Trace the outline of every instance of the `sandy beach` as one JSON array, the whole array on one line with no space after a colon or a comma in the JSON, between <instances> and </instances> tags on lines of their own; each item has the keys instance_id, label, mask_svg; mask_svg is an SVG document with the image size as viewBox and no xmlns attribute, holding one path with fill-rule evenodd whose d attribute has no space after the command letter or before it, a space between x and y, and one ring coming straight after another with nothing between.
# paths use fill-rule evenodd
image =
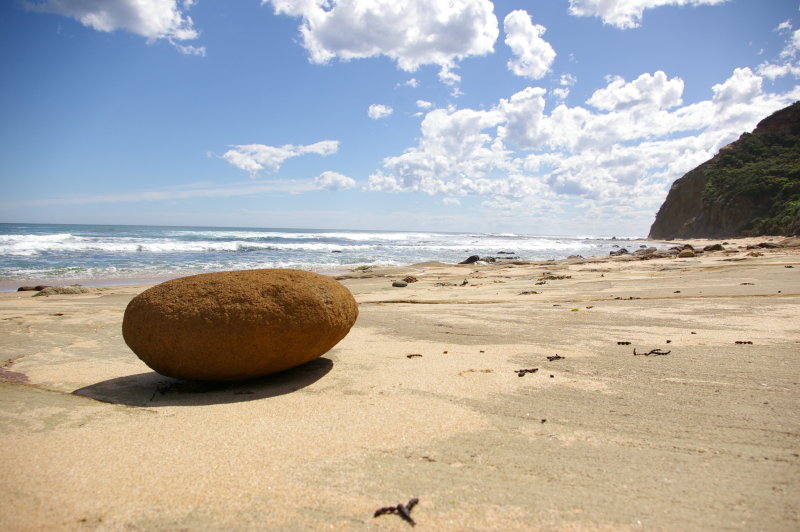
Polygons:
<instances>
[{"instance_id":1,"label":"sandy beach","mask_svg":"<svg viewBox=\"0 0 800 532\"><path fill-rule=\"evenodd\" d=\"M732 240L727 252L709 252L690 258L572 259L558 262L455 265L436 263L353 272L339 277L359 301L360 317L348 336L322 358L288 372L224 386L176 381L151 372L124 344L120 328L127 302L147 285L100 287L87 294L34 297L34 292L0 293L0 389L0 530L407 530L411 526L395 514L372 517L378 508L419 499L411 514L418 530L798 530L800 518L800 248L748 250L739 247L758 240ZM392 288L392 280L415 277L405 288Z\"/></svg>"}]
</instances>

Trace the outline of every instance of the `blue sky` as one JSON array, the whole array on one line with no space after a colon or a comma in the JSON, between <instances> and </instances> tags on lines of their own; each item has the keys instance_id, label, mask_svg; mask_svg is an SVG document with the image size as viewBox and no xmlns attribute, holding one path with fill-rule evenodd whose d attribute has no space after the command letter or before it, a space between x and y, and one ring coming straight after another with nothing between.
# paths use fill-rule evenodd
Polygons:
<instances>
[{"instance_id":1,"label":"blue sky","mask_svg":"<svg viewBox=\"0 0 800 532\"><path fill-rule=\"evenodd\" d=\"M242 0L235 2L156 0L9 0L0 6L0 222L190 225L467 231L576 235L645 235L672 182L774 111L800 99L800 3L796 0L406 0Z\"/></svg>"}]
</instances>

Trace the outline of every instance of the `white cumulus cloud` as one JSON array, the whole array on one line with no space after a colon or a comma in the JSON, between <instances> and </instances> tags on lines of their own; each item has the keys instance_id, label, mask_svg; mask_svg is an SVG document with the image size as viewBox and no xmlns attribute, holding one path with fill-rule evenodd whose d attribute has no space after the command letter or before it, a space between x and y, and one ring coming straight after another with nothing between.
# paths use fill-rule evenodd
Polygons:
<instances>
[{"instance_id":1,"label":"white cumulus cloud","mask_svg":"<svg viewBox=\"0 0 800 532\"><path fill-rule=\"evenodd\" d=\"M747 103L761 93L762 87L762 78L756 75L748 68L736 68L732 76L722 83L714 85L712 88L714 95L714 101L723 104L728 104Z\"/></svg>"},{"instance_id":2,"label":"white cumulus cloud","mask_svg":"<svg viewBox=\"0 0 800 532\"><path fill-rule=\"evenodd\" d=\"M315 188L335 191L336 190L343 190L350 189L356 186L355 180L342 174L331 171L326 171L317 176L313 181L313 185Z\"/></svg>"},{"instance_id":3,"label":"white cumulus cloud","mask_svg":"<svg viewBox=\"0 0 800 532\"><path fill-rule=\"evenodd\" d=\"M338 152L338 141L327 140L308 145L285 145L277 147L261 144L233 145L222 156L227 162L249 173L254 177L263 169L273 172L277 171L285 160L305 154L316 154L326 156Z\"/></svg>"},{"instance_id":4,"label":"white cumulus cloud","mask_svg":"<svg viewBox=\"0 0 800 532\"><path fill-rule=\"evenodd\" d=\"M393 112L393 108L382 104L371 104L368 109L368 115L370 119L376 120L390 116Z\"/></svg>"},{"instance_id":5,"label":"white cumulus cloud","mask_svg":"<svg viewBox=\"0 0 800 532\"><path fill-rule=\"evenodd\" d=\"M622 29L638 27L642 21L644 10L665 6L684 6L713 5L724 3L729 0L570 0L570 13L577 16L596 16L601 18L605 24L612 25Z\"/></svg>"},{"instance_id":6,"label":"white cumulus cloud","mask_svg":"<svg viewBox=\"0 0 800 532\"><path fill-rule=\"evenodd\" d=\"M302 42L312 62L322 64L337 58L343 60L373 57L382 55L391 58L404 71L412 72L422 65L439 65L442 69L442 81L455 81L452 69L458 61L466 57L491 53L499 32L492 2L488 0L409 0L402 2L390 0L261 0L273 4L275 13L301 17L300 33Z\"/></svg>"},{"instance_id":7,"label":"white cumulus cloud","mask_svg":"<svg viewBox=\"0 0 800 532\"><path fill-rule=\"evenodd\" d=\"M178 41L194 40L199 36L191 18L185 12L194 4L193 0L185 0L181 2L173 0L27 0L23 4L28 10L61 15L75 19L85 26L104 32L112 32L119 29L139 35L149 40L166 39L184 54L205 55L205 48L182 44Z\"/></svg>"},{"instance_id":8,"label":"white cumulus cloud","mask_svg":"<svg viewBox=\"0 0 800 532\"><path fill-rule=\"evenodd\" d=\"M482 177L491 169L502 165L504 153L491 144L491 136L483 131L497 124L501 117L495 111L477 111L470 109L454 110L438 109L429 113L422 122L422 137L418 145L395 157L389 157L384 160L384 165L395 176L400 187L423 191L432 194L447 194L457 182L467 187L467 181ZM371 179L367 188L373 188L377 183Z\"/></svg>"},{"instance_id":9,"label":"white cumulus cloud","mask_svg":"<svg viewBox=\"0 0 800 532\"><path fill-rule=\"evenodd\" d=\"M644 73L635 80L628 83L620 77L614 77L607 87L596 91L590 98L587 103L598 109L609 111L618 110L640 106L652 107L658 109L668 109L680 104L685 82L679 78L668 79L664 71L658 71L654 74Z\"/></svg>"},{"instance_id":10,"label":"white cumulus cloud","mask_svg":"<svg viewBox=\"0 0 800 532\"><path fill-rule=\"evenodd\" d=\"M648 224L673 181L710 157L766 116L800 98L800 86L782 94L764 93L762 79L747 68L735 69L729 78L710 88L708 99L687 105L682 104L684 81L661 72L645 73L631 81L613 77L586 101L591 107L558 105L548 110L546 101L547 91L540 87L527 87L486 110L448 108L429 111L421 124L419 142L399 155L385 158L382 167L369 176L366 190L390 192L419 192L451 198L469 195L484 197L486 206L520 209L527 217L532 210L559 209L567 202L578 206L586 217L621 217Z\"/></svg>"},{"instance_id":11,"label":"white cumulus cloud","mask_svg":"<svg viewBox=\"0 0 800 532\"><path fill-rule=\"evenodd\" d=\"M509 99L501 99L497 107L502 114L505 124L498 128L498 137L502 140L523 149L531 149L541 145L546 139L548 134L542 127L544 115L546 90L539 87L528 87L515 94Z\"/></svg>"},{"instance_id":12,"label":"white cumulus cloud","mask_svg":"<svg viewBox=\"0 0 800 532\"><path fill-rule=\"evenodd\" d=\"M528 13L523 10L515 10L508 14L504 21L504 29L506 33L505 43L510 47L514 55L508 62L508 68L516 75L533 79L540 79L548 72L557 54L550 44L541 37L547 29L541 25L534 25Z\"/></svg>"}]
</instances>

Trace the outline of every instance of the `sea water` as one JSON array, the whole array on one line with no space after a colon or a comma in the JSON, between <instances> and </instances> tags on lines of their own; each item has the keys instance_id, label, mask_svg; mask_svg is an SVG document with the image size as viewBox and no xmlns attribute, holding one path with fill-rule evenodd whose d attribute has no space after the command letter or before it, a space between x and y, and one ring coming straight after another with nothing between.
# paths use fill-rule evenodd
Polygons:
<instances>
[{"instance_id":1,"label":"sea water","mask_svg":"<svg viewBox=\"0 0 800 532\"><path fill-rule=\"evenodd\" d=\"M622 245L631 251L650 243L636 238L621 239L584 236L539 236L535 235L355 230L142 226L14 224L0 224L0 290L10 290L21 284L59 283L110 284L131 281L155 281L202 272L259 268L295 268L326 273L349 270L359 266L406 265L429 261L457 263L472 255L516 257L520 260L540 260L561 259L572 255L593 256L605 255Z\"/></svg>"}]
</instances>

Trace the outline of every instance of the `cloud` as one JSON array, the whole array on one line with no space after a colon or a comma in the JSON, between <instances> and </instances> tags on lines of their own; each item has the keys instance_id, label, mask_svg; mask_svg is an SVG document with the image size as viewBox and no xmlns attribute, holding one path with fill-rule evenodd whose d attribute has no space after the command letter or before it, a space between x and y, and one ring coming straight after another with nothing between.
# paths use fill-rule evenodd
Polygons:
<instances>
[{"instance_id":1,"label":"cloud","mask_svg":"<svg viewBox=\"0 0 800 532\"><path fill-rule=\"evenodd\" d=\"M433 103L425 100L418 100L417 99L416 104L419 109L423 109L423 110L431 108L433 105Z\"/></svg>"},{"instance_id":2,"label":"cloud","mask_svg":"<svg viewBox=\"0 0 800 532\"><path fill-rule=\"evenodd\" d=\"M393 108L382 104L371 104L368 109L368 115L370 119L376 120L390 116L393 112Z\"/></svg>"},{"instance_id":3,"label":"cloud","mask_svg":"<svg viewBox=\"0 0 800 532\"><path fill-rule=\"evenodd\" d=\"M285 160L310 153L325 156L338 152L338 141L326 140L309 145L287 145L275 147L262 144L232 145L221 157L234 166L250 173L254 179L260 170L266 169L271 172L276 172Z\"/></svg>"},{"instance_id":4,"label":"cloud","mask_svg":"<svg viewBox=\"0 0 800 532\"><path fill-rule=\"evenodd\" d=\"M501 99L496 108L502 113L505 124L499 127L497 133L499 139L523 149L532 149L542 144L545 140L547 133L542 127L542 123L545 104L544 96L547 90L539 87L528 87L515 94L509 100Z\"/></svg>"},{"instance_id":5,"label":"cloud","mask_svg":"<svg viewBox=\"0 0 800 532\"><path fill-rule=\"evenodd\" d=\"M559 100L563 101L564 100L569 96L570 90L571 89L564 87L560 87L562 88L557 88L552 90L553 95Z\"/></svg>"},{"instance_id":6,"label":"cloud","mask_svg":"<svg viewBox=\"0 0 800 532\"><path fill-rule=\"evenodd\" d=\"M763 62L756 70L759 74L771 80L774 80L779 77L790 75L796 78L800 77L800 61L797 60L800 55L800 30L791 31L792 27L788 20L780 24L775 31L787 34L787 39L784 47L776 60Z\"/></svg>"},{"instance_id":7,"label":"cloud","mask_svg":"<svg viewBox=\"0 0 800 532\"><path fill-rule=\"evenodd\" d=\"M369 178L367 189L372 190L413 190L426 192L430 194L450 194L454 191L470 189L478 192L484 182L479 180L491 169L502 166L505 154L500 147L490 145L491 137L482 131L497 124L501 117L495 111L457 110L438 109L428 113L421 124L422 136L418 146L409 149L401 155L384 159L384 167L392 173L390 177L378 172Z\"/></svg>"},{"instance_id":8,"label":"cloud","mask_svg":"<svg viewBox=\"0 0 800 532\"><path fill-rule=\"evenodd\" d=\"M157 190L115 194L103 194L87 196L74 196L70 197L37 199L20 202L20 204L28 206L76 205L98 204L129 203L147 201L167 201L187 199L250 196L278 192L295 194L315 190L314 182L293 180L271 180L266 181L217 184L209 183L203 183Z\"/></svg>"},{"instance_id":9,"label":"cloud","mask_svg":"<svg viewBox=\"0 0 800 532\"><path fill-rule=\"evenodd\" d=\"M506 33L505 43L510 47L514 56L508 61L507 68L516 75L533 79L540 79L548 72L557 54L550 44L541 37L546 30L544 26L533 24L530 16L523 10L515 10L508 14L504 21L504 29Z\"/></svg>"},{"instance_id":10,"label":"cloud","mask_svg":"<svg viewBox=\"0 0 800 532\"><path fill-rule=\"evenodd\" d=\"M182 44L178 41L192 40L197 38L199 34L191 18L185 12L194 4L193 0L185 0L181 2L174 0L27 0L22 4L29 10L39 12L57 14L75 19L85 26L104 32L112 32L119 29L144 37L150 41L165 39L176 47L181 53L205 56L205 48Z\"/></svg>"},{"instance_id":11,"label":"cloud","mask_svg":"<svg viewBox=\"0 0 800 532\"><path fill-rule=\"evenodd\" d=\"M586 102L596 108L607 111L620 110L641 106L657 109L668 109L680 104L685 82L679 78L668 79L664 71L659 71L652 75L646 73L629 83L619 77L614 77L607 87L596 91Z\"/></svg>"},{"instance_id":12,"label":"cloud","mask_svg":"<svg viewBox=\"0 0 800 532\"><path fill-rule=\"evenodd\" d=\"M198 47L191 45L183 45L177 42L172 42L171 40L171 44L181 53L185 55L195 55L205 57L206 55L206 48L203 46Z\"/></svg>"},{"instance_id":13,"label":"cloud","mask_svg":"<svg viewBox=\"0 0 800 532\"><path fill-rule=\"evenodd\" d=\"M722 83L714 85L712 88L714 95L714 101L721 104L726 105L741 103L747 103L761 93L762 89L762 78L753 74L749 68L736 68L732 76Z\"/></svg>"},{"instance_id":14,"label":"cloud","mask_svg":"<svg viewBox=\"0 0 800 532\"><path fill-rule=\"evenodd\" d=\"M569 14L579 16L596 16L601 18L604 23L623 29L638 27L642 21L644 10L665 6L684 6L715 5L723 3L729 0L570 0Z\"/></svg>"},{"instance_id":15,"label":"cloud","mask_svg":"<svg viewBox=\"0 0 800 532\"><path fill-rule=\"evenodd\" d=\"M577 81L576 77L571 74L568 73L560 75L559 82L560 87L556 88L551 91L553 95L557 100L562 101L566 100L570 93L570 87L574 85Z\"/></svg>"},{"instance_id":16,"label":"cloud","mask_svg":"<svg viewBox=\"0 0 800 532\"><path fill-rule=\"evenodd\" d=\"M344 190L354 188L356 185L356 180L336 172L330 171L325 171L313 180L313 186L320 189L331 190Z\"/></svg>"},{"instance_id":17,"label":"cloud","mask_svg":"<svg viewBox=\"0 0 800 532\"><path fill-rule=\"evenodd\" d=\"M561 75L559 79L559 84L566 87L575 85L577 81L576 77L570 73L566 73Z\"/></svg>"},{"instance_id":18,"label":"cloud","mask_svg":"<svg viewBox=\"0 0 800 532\"><path fill-rule=\"evenodd\" d=\"M445 65L441 67L438 76L440 81L447 85L454 85L460 82L461 78L460 76L452 70L454 67L450 65ZM458 89L454 88L453 96L457 96Z\"/></svg>"},{"instance_id":19,"label":"cloud","mask_svg":"<svg viewBox=\"0 0 800 532\"><path fill-rule=\"evenodd\" d=\"M394 60L399 68L412 73L423 65L438 65L442 70L441 79L446 82L457 81L452 69L458 61L466 57L491 53L499 32L492 2L488 0L409 0L401 3L391 0L340 0L333 2L326 0L262 0L262 4L270 2L276 14L301 17L300 33L302 44L309 54L310 62L324 64L334 59L347 60L373 57L382 55Z\"/></svg>"},{"instance_id":20,"label":"cloud","mask_svg":"<svg viewBox=\"0 0 800 532\"><path fill-rule=\"evenodd\" d=\"M547 91L540 87L527 87L485 110L447 108L429 111L421 123L419 142L399 155L385 158L381 168L370 174L366 190L389 192L419 192L447 197L481 196L487 206L515 208L527 216L535 210L560 209L569 202L588 216L626 217L648 224L672 181L711 157L766 116L800 98L800 86L784 94L764 93L762 79L747 68L735 69L729 78L711 87L709 99L687 105L682 104L684 84L680 77L669 78L664 72L646 73L631 81L613 77L587 100L590 107L559 105L548 111L546 104Z\"/></svg>"},{"instance_id":21,"label":"cloud","mask_svg":"<svg viewBox=\"0 0 800 532\"><path fill-rule=\"evenodd\" d=\"M251 181L219 184L211 183L199 183L156 190L114 194L103 194L27 200L18 204L25 206L79 205L127 203L182 200L187 199L237 197L279 193L298 194L322 189L329 190L343 190L352 188L357 184L354 180L339 173L326 171L312 180L288 180L274 179L266 181Z\"/></svg>"}]
</instances>

